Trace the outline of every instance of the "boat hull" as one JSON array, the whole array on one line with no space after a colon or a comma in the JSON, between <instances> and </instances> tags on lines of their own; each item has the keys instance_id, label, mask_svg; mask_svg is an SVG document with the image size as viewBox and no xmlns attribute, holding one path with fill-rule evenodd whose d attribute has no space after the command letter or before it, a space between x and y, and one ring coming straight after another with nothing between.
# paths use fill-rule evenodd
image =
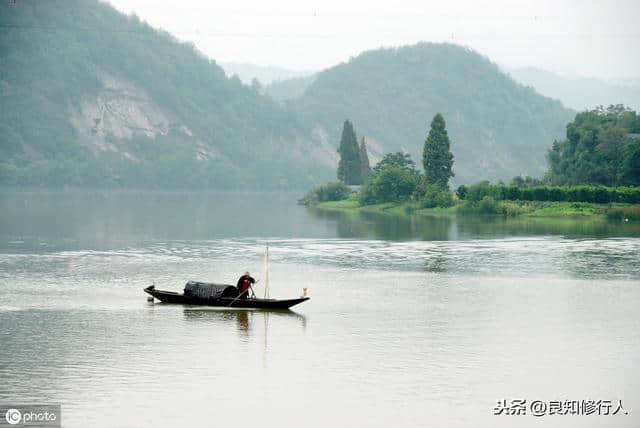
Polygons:
<instances>
[{"instance_id":1,"label":"boat hull","mask_svg":"<svg viewBox=\"0 0 640 428\"><path fill-rule=\"evenodd\" d=\"M181 293L160 290L156 290L153 285L144 289L145 292L164 303L191 305L208 306L222 308L249 309L278 310L285 310L290 308L309 299L309 297L303 297L291 299L261 299L257 298L237 299L227 297L223 297L215 299L204 299L185 295Z\"/></svg>"}]
</instances>

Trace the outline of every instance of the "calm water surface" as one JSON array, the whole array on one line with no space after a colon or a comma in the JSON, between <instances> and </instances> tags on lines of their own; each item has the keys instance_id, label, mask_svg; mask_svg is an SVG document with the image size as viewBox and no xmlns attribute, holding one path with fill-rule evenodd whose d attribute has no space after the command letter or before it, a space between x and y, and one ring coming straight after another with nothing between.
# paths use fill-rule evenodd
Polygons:
<instances>
[{"instance_id":1,"label":"calm water surface","mask_svg":"<svg viewBox=\"0 0 640 428\"><path fill-rule=\"evenodd\" d=\"M448 427L538 426L561 427L638 427L640 420L640 226L631 224L554 221L454 220L320 212L295 206L295 194L156 193L152 192L31 192L4 190L0 194L0 403L62 403L65 427L287 426ZM178 290L190 279L232 282L247 268L261 278L263 246L270 245L272 296L295 297L307 286L313 298L290 313L209 310L147 303L141 289L154 282L157 287ZM627 416L492 416L496 400L516 398L531 400L622 400Z\"/></svg>"}]
</instances>

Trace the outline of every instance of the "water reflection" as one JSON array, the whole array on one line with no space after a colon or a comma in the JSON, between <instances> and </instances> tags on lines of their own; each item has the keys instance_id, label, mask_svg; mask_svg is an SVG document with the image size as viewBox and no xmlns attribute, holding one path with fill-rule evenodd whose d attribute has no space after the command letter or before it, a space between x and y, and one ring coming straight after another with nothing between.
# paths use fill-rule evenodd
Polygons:
<instances>
[{"instance_id":1,"label":"water reflection","mask_svg":"<svg viewBox=\"0 0 640 428\"><path fill-rule=\"evenodd\" d=\"M307 213L305 207L296 205L296 195L291 193L157 192L129 191L48 190L26 191L3 189L0 194L0 250L41 252L90 248L95 249L113 249L155 241L183 239L196 240L238 237L293 237L297 236L332 237L336 234L323 222L319 222Z\"/></svg>"},{"instance_id":2,"label":"water reflection","mask_svg":"<svg viewBox=\"0 0 640 428\"><path fill-rule=\"evenodd\" d=\"M456 227L462 237L513 236L557 235L569 238L577 238L586 237L597 238L635 236L640 236L640 223L632 223L610 222L602 219L558 218L533 218L471 217L463 217L456 220Z\"/></svg>"},{"instance_id":3,"label":"water reflection","mask_svg":"<svg viewBox=\"0 0 640 428\"><path fill-rule=\"evenodd\" d=\"M269 319L280 319L298 322L303 332L306 330L307 321L305 316L290 310L284 311L267 311L245 310L223 310L211 308L198 308L184 308L183 314L186 321L194 322L207 323L218 328L226 329L234 326L236 331L242 336L248 337L260 326L264 326L264 332L265 338L268 333Z\"/></svg>"},{"instance_id":4,"label":"water reflection","mask_svg":"<svg viewBox=\"0 0 640 428\"><path fill-rule=\"evenodd\" d=\"M356 238L398 240L414 239L429 240L452 240L457 238L457 232L454 219L447 217L435 217L408 215L391 215L373 212L353 212L310 208L309 213L315 217L335 224L338 237L343 238Z\"/></svg>"},{"instance_id":5,"label":"water reflection","mask_svg":"<svg viewBox=\"0 0 640 428\"><path fill-rule=\"evenodd\" d=\"M624 223L599 220L475 217L438 217L418 215L391 215L375 212L330 211L304 207L295 205L296 195L291 193L258 194L254 193L97 191L42 191L28 192L3 190L0 195L0 251L39 253L81 249L107 250L143 246L170 241L196 241L243 238L321 239L334 238L362 239L444 241L515 236L556 235L571 237L640 237L640 223Z\"/></svg>"},{"instance_id":6,"label":"water reflection","mask_svg":"<svg viewBox=\"0 0 640 428\"><path fill-rule=\"evenodd\" d=\"M376 212L357 212L311 208L309 212L312 216L334 224L338 237L343 238L357 238L395 240L417 240L432 241L521 236L556 235L572 238L586 237L603 238L607 237L640 236L640 223L632 223L610 222L602 219L556 218L534 218L530 217L514 218L505 218L496 216L442 217L419 215L393 215Z\"/></svg>"}]
</instances>

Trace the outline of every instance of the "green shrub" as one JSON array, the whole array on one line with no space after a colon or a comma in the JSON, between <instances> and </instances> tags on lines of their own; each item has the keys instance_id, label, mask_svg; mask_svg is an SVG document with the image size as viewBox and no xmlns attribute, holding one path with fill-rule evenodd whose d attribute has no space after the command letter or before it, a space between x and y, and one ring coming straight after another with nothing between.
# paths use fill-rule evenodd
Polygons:
<instances>
[{"instance_id":1,"label":"green shrub","mask_svg":"<svg viewBox=\"0 0 640 428\"><path fill-rule=\"evenodd\" d=\"M459 199L464 200L466 197L468 190L467 186L463 185L460 185L456 190L456 195L457 195Z\"/></svg>"},{"instance_id":2,"label":"green shrub","mask_svg":"<svg viewBox=\"0 0 640 428\"><path fill-rule=\"evenodd\" d=\"M592 198L593 202L598 203L608 203L610 202L611 194L614 192L610 192L606 187L599 186L593 189L592 190Z\"/></svg>"},{"instance_id":3,"label":"green shrub","mask_svg":"<svg viewBox=\"0 0 640 428\"><path fill-rule=\"evenodd\" d=\"M499 203L497 203L495 199L489 196L485 196L478 204L478 208L480 213L489 215L492 214L503 214L502 208Z\"/></svg>"},{"instance_id":4,"label":"green shrub","mask_svg":"<svg viewBox=\"0 0 640 428\"><path fill-rule=\"evenodd\" d=\"M394 202L408 200L415 193L420 181L419 175L413 170L396 167L388 167L373 173L365 183L362 188L359 195L359 201L361 205L369 205L386 202Z\"/></svg>"},{"instance_id":5,"label":"green shrub","mask_svg":"<svg viewBox=\"0 0 640 428\"><path fill-rule=\"evenodd\" d=\"M521 199L527 201L533 201L534 199L534 191L532 187L526 187L521 189L520 196Z\"/></svg>"},{"instance_id":6,"label":"green shrub","mask_svg":"<svg viewBox=\"0 0 640 428\"><path fill-rule=\"evenodd\" d=\"M458 212L464 215L467 214L494 215L505 215L506 211L502 204L490 196L485 196L479 201L467 201L462 205L458 208Z\"/></svg>"},{"instance_id":7,"label":"green shrub","mask_svg":"<svg viewBox=\"0 0 640 428\"><path fill-rule=\"evenodd\" d=\"M491 185L487 183L481 183L466 187L463 200L477 202L488 196L496 200L546 201L558 201L579 202L598 203L603 204L616 202L623 203L640 203L640 187L613 187L582 185L576 186L553 186L537 185L533 186L497 185Z\"/></svg>"},{"instance_id":8,"label":"green shrub","mask_svg":"<svg viewBox=\"0 0 640 428\"><path fill-rule=\"evenodd\" d=\"M505 187L503 194L504 194L504 199L509 200L517 200L521 199L520 194L520 189L518 186L512 185L510 186Z\"/></svg>"},{"instance_id":9,"label":"green shrub","mask_svg":"<svg viewBox=\"0 0 640 428\"><path fill-rule=\"evenodd\" d=\"M589 186L579 186L577 189L577 200L574 202L593 202L592 194L591 190Z\"/></svg>"},{"instance_id":10,"label":"green shrub","mask_svg":"<svg viewBox=\"0 0 640 428\"><path fill-rule=\"evenodd\" d=\"M537 187L532 187L532 192L533 200L538 201L546 201L551 199L551 194L549 189L545 186L535 186Z\"/></svg>"},{"instance_id":11,"label":"green shrub","mask_svg":"<svg viewBox=\"0 0 640 428\"><path fill-rule=\"evenodd\" d=\"M487 183L481 183L475 185L469 186L466 195L465 199L474 202L480 201L483 197L488 196L492 196L493 192L492 188L495 187Z\"/></svg>"},{"instance_id":12,"label":"green shrub","mask_svg":"<svg viewBox=\"0 0 640 428\"><path fill-rule=\"evenodd\" d=\"M535 208L530 204L520 204L514 203L504 202L501 203L502 211L505 216L513 217L533 211Z\"/></svg>"},{"instance_id":13,"label":"green shrub","mask_svg":"<svg viewBox=\"0 0 640 428\"><path fill-rule=\"evenodd\" d=\"M556 187L551 187L549 195L550 196L550 200L555 201L562 201L566 200L566 192L563 191L562 188Z\"/></svg>"},{"instance_id":14,"label":"green shrub","mask_svg":"<svg viewBox=\"0 0 640 428\"><path fill-rule=\"evenodd\" d=\"M424 194L420 201L421 206L424 208L445 207L444 208L453 206L453 196L451 191L447 188L443 188L436 184L426 184L424 187Z\"/></svg>"},{"instance_id":15,"label":"green shrub","mask_svg":"<svg viewBox=\"0 0 640 428\"><path fill-rule=\"evenodd\" d=\"M325 185L318 186L307 193L307 195L298 201L300 204L307 205L312 205L316 203L330 201L337 201L347 199L352 192L348 186L341 182L333 182Z\"/></svg>"}]
</instances>

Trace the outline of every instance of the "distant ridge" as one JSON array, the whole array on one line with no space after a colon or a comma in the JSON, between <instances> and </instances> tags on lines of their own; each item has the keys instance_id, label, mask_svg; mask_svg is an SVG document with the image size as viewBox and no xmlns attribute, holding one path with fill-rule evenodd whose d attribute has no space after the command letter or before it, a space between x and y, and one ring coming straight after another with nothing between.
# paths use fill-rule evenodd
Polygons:
<instances>
[{"instance_id":1,"label":"distant ridge","mask_svg":"<svg viewBox=\"0 0 640 428\"><path fill-rule=\"evenodd\" d=\"M607 81L593 78L577 77L566 77L547 71L534 68L522 68L509 71L510 75L517 81L525 85L533 87L536 91L546 96L560 100L565 105L576 110L588 110L600 105L606 106L611 105L623 104L635 110L640 110L640 81L636 80L620 81Z\"/></svg>"},{"instance_id":2,"label":"distant ridge","mask_svg":"<svg viewBox=\"0 0 640 428\"><path fill-rule=\"evenodd\" d=\"M254 78L258 80L261 85L265 86L274 82L297 78L305 77L313 74L313 71L301 71L291 70L279 67L258 65L252 64L232 62L226 63L219 63L229 77L237 75L244 84L251 84Z\"/></svg>"},{"instance_id":3,"label":"distant ridge","mask_svg":"<svg viewBox=\"0 0 640 428\"><path fill-rule=\"evenodd\" d=\"M545 153L555 139L564 136L566 123L572 119L574 112L563 107L560 102L540 95L535 91L517 83L489 60L473 51L456 45L435 43L420 43L415 45L396 48L367 51L344 63L320 72L301 97L291 101L291 108L300 113L302 122L314 129L323 129L329 136L330 141L337 141L339 128L334 124L349 116L358 131L365 135L375 159L385 151L402 150L410 152L418 162L430 120L438 111L444 115L451 138L454 157L455 183L470 182L484 179L505 180L519 174L540 175L546 170Z\"/></svg>"}]
</instances>

